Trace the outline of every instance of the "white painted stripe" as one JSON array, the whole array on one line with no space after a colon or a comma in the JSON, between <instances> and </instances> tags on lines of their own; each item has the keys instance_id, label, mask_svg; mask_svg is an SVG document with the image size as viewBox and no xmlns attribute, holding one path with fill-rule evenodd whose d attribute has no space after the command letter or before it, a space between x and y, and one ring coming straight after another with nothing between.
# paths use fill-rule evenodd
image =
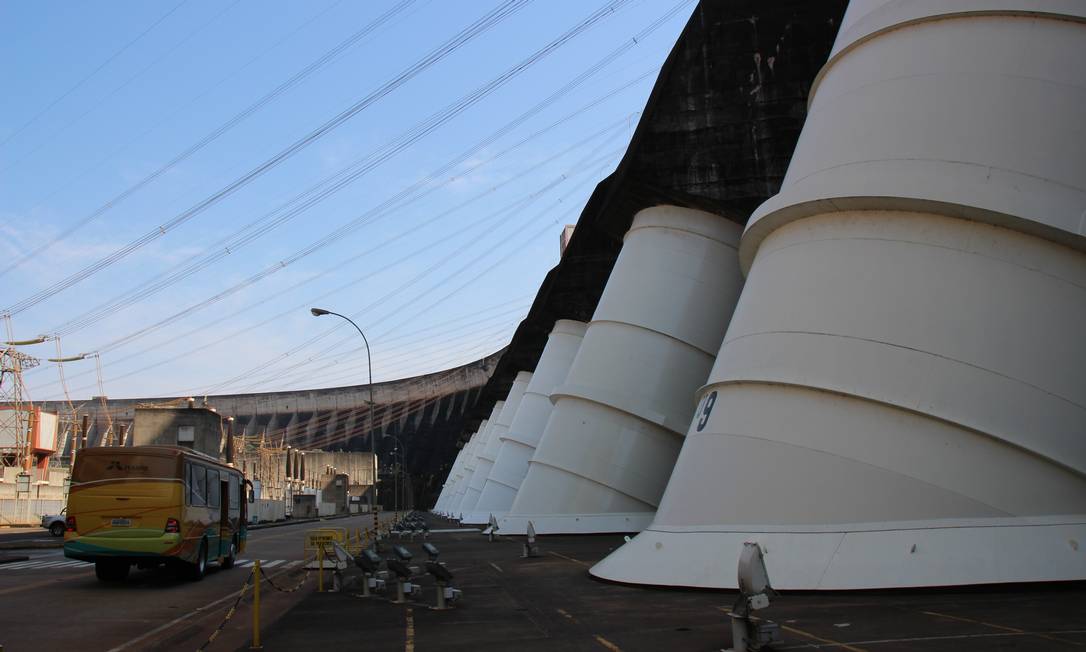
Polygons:
<instances>
[{"instance_id":1,"label":"white painted stripe","mask_svg":"<svg viewBox=\"0 0 1086 652\"><path fill-rule=\"evenodd\" d=\"M285 560L273 560L261 565L265 568L272 568L281 564L285 562Z\"/></svg>"},{"instance_id":2,"label":"white painted stripe","mask_svg":"<svg viewBox=\"0 0 1086 652\"><path fill-rule=\"evenodd\" d=\"M50 567L57 566L61 564L68 563L65 561L50 561L52 562L47 562L39 564L36 568L45 568Z\"/></svg>"},{"instance_id":3,"label":"white painted stripe","mask_svg":"<svg viewBox=\"0 0 1086 652\"><path fill-rule=\"evenodd\" d=\"M136 645L195 616L203 616L210 612L214 613L219 605L242 594L242 590L238 590L204 605L197 607L192 611L184 614L111 649L106 652L120 652ZM281 570L270 577L274 579L284 574L285 571Z\"/></svg>"},{"instance_id":4,"label":"white painted stripe","mask_svg":"<svg viewBox=\"0 0 1086 652\"><path fill-rule=\"evenodd\" d=\"M61 568L77 567L80 566L87 565L86 562L78 561L70 561L60 564L58 564L54 567Z\"/></svg>"},{"instance_id":5,"label":"white painted stripe","mask_svg":"<svg viewBox=\"0 0 1086 652\"><path fill-rule=\"evenodd\" d=\"M284 565L284 569L292 568L304 563L304 560L294 560L289 562Z\"/></svg>"},{"instance_id":6,"label":"white painted stripe","mask_svg":"<svg viewBox=\"0 0 1086 652\"><path fill-rule=\"evenodd\" d=\"M33 566L41 562L37 561L28 561L24 562L19 562L8 564L0 565L0 570L18 569Z\"/></svg>"},{"instance_id":7,"label":"white painted stripe","mask_svg":"<svg viewBox=\"0 0 1086 652\"><path fill-rule=\"evenodd\" d=\"M254 561L252 560L239 560L239 561L235 563L236 567L246 567L252 565L253 565Z\"/></svg>"}]
</instances>

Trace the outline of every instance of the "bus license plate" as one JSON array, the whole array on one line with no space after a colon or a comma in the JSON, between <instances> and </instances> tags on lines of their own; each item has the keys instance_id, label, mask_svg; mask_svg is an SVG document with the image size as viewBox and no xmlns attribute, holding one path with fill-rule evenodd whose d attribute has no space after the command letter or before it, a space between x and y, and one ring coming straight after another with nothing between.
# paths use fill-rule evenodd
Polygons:
<instances>
[{"instance_id":1,"label":"bus license plate","mask_svg":"<svg viewBox=\"0 0 1086 652\"><path fill-rule=\"evenodd\" d=\"M111 527L131 527L131 520L127 518L113 518L111 521Z\"/></svg>"}]
</instances>

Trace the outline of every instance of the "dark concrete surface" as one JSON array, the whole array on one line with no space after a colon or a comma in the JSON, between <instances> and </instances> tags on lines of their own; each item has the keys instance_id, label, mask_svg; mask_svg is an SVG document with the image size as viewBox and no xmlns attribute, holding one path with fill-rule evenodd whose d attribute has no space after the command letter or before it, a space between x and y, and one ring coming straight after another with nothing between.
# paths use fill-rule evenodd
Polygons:
<instances>
[{"instance_id":1,"label":"dark concrete surface","mask_svg":"<svg viewBox=\"0 0 1086 652\"><path fill-rule=\"evenodd\" d=\"M353 591L307 595L264 631L265 650L331 649L358 648L373 650L612 650L719 650L730 646L730 628L726 612L734 602L735 592L644 588L605 583L590 578L587 568L623 542L622 536L546 537L539 539L541 557L522 559L520 541L508 540L489 543L483 535L471 533L436 533L430 537L465 594L452 611L435 611L434 582L427 576L419 580L424 589L409 606L392 604L386 598L362 599ZM784 594L760 614L781 624L785 640L773 649L794 650L948 651L953 650L1073 650L1086 648L1086 584L1070 584L873 592ZM425 559L420 540L403 541L421 567ZM434 529L456 527L450 522L431 518Z\"/></svg>"}]
</instances>

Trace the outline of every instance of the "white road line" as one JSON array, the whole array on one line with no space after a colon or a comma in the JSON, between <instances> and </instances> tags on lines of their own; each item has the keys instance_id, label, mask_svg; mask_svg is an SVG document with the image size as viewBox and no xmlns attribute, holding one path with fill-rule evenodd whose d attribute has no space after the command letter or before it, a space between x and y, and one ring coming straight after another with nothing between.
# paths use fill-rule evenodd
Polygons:
<instances>
[{"instance_id":1,"label":"white road line","mask_svg":"<svg viewBox=\"0 0 1086 652\"><path fill-rule=\"evenodd\" d=\"M293 560L285 564L283 568L286 569L295 567L303 563L305 560Z\"/></svg>"},{"instance_id":2,"label":"white road line","mask_svg":"<svg viewBox=\"0 0 1086 652\"><path fill-rule=\"evenodd\" d=\"M41 562L31 562L18 562L10 564L0 565L0 570L6 570L24 568L33 566Z\"/></svg>"},{"instance_id":3,"label":"white road line","mask_svg":"<svg viewBox=\"0 0 1086 652\"><path fill-rule=\"evenodd\" d=\"M285 560L272 560L265 564L262 564L262 567L267 568L272 568L281 564L285 562Z\"/></svg>"},{"instance_id":4,"label":"white road line","mask_svg":"<svg viewBox=\"0 0 1086 652\"><path fill-rule=\"evenodd\" d=\"M119 652L122 650L128 649L141 642L171 628L176 625L195 616L203 616L210 610L214 609L219 605L237 597L243 591L239 590L233 592L214 601L198 607L192 611L182 615L139 636L110 649L106 652ZM283 569L272 575L272 579L276 578L283 574Z\"/></svg>"},{"instance_id":5,"label":"white road line","mask_svg":"<svg viewBox=\"0 0 1086 652\"><path fill-rule=\"evenodd\" d=\"M45 568L52 567L67 563L66 561L55 561L43 563L37 566L37 568Z\"/></svg>"}]
</instances>

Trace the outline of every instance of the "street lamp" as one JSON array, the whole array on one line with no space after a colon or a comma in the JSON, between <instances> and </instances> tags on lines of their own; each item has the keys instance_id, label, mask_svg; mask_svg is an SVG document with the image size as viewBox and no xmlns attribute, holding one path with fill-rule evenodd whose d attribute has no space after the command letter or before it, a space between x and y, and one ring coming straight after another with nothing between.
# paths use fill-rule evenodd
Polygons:
<instances>
[{"instance_id":1,"label":"street lamp","mask_svg":"<svg viewBox=\"0 0 1086 652\"><path fill-rule=\"evenodd\" d=\"M327 315L333 315L343 318L354 326L361 336L366 346L369 377L369 423L370 429L371 451L373 458L373 469L371 503L374 521L374 537L378 530L378 517L376 507L377 489L376 441L373 430L375 424L374 413L373 386L371 351L366 337L361 329L355 322L345 315L319 308L310 308L311 314L316 317Z\"/></svg>"},{"instance_id":2,"label":"street lamp","mask_svg":"<svg viewBox=\"0 0 1086 652\"><path fill-rule=\"evenodd\" d=\"M397 434L382 434L383 438L391 438L395 440L398 446L399 464L397 473L399 480L396 486L399 493L400 498L397 502L402 505L405 509L408 509L407 490L407 478L410 476L405 472L407 450L403 441ZM393 453L397 452L395 448Z\"/></svg>"}]
</instances>

